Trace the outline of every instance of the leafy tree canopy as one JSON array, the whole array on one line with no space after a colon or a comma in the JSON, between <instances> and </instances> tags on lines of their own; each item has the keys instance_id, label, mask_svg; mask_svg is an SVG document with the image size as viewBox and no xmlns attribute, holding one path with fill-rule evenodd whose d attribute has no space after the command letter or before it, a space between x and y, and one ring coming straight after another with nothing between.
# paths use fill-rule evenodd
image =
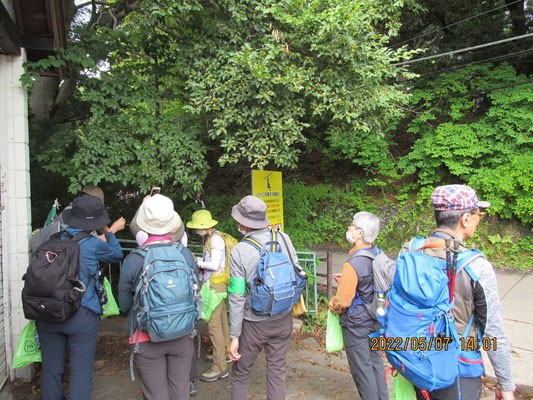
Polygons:
<instances>
[{"instance_id":1,"label":"leafy tree canopy","mask_svg":"<svg viewBox=\"0 0 533 400\"><path fill-rule=\"evenodd\" d=\"M395 82L399 70L393 63L411 56L405 49L391 50L386 45L399 29L398 21L403 2L387 0L326 0L242 1L228 0L208 1L145 0L116 26L90 29L88 18L74 19L72 45L54 59L44 60L54 66L78 63L79 80L75 98L90 108L89 117L76 123L56 124L48 142L41 147L38 158L47 168L71 178L70 190L75 193L86 183L116 182L144 189L156 184L176 185L184 197L200 191L208 172L208 158L213 157L223 166L244 160L252 167L294 168L305 142L317 139L328 156L349 158L369 171L375 170L383 160L387 145L382 136L389 120L400 115L408 96Z\"/></svg>"}]
</instances>

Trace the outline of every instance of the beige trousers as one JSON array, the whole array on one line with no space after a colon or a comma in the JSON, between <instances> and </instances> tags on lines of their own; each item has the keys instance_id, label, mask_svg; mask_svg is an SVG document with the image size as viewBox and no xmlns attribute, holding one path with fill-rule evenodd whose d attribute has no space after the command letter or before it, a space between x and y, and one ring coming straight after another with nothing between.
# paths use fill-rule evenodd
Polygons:
<instances>
[{"instance_id":1,"label":"beige trousers","mask_svg":"<svg viewBox=\"0 0 533 400\"><path fill-rule=\"evenodd\" d=\"M213 346L213 370L218 373L225 371L227 369L226 358L226 349L229 344L230 339L229 336L229 327L226 308L226 302L224 299L212 313L211 318L208 324L209 335ZM210 288L217 292L227 292L227 284L211 284Z\"/></svg>"}]
</instances>

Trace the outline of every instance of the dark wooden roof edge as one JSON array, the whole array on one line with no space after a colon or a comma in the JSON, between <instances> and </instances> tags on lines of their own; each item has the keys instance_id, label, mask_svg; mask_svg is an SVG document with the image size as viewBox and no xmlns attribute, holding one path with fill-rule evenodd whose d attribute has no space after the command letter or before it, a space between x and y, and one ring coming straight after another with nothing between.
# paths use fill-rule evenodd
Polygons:
<instances>
[{"instance_id":1,"label":"dark wooden roof edge","mask_svg":"<svg viewBox=\"0 0 533 400\"><path fill-rule=\"evenodd\" d=\"M54 45L55 48L60 47L66 49L67 44L66 41L66 37L64 17L63 8L61 0L46 0L46 4L48 20L50 28L53 33Z\"/></svg>"},{"instance_id":2,"label":"dark wooden roof edge","mask_svg":"<svg viewBox=\"0 0 533 400\"><path fill-rule=\"evenodd\" d=\"M2 2L0 0L0 53L11 55L20 55L20 39L17 28L15 23L12 19L9 13Z\"/></svg>"}]
</instances>

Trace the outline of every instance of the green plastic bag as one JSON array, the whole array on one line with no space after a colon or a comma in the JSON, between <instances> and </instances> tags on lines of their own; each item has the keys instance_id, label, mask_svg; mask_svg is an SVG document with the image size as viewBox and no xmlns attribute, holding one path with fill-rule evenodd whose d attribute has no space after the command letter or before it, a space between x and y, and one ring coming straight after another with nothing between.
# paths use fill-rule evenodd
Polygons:
<instances>
[{"instance_id":1,"label":"green plastic bag","mask_svg":"<svg viewBox=\"0 0 533 400\"><path fill-rule=\"evenodd\" d=\"M339 319L339 315L334 314L329 308L328 310L326 332L326 347L329 353L342 351L343 345L342 327L340 325Z\"/></svg>"},{"instance_id":2,"label":"green plastic bag","mask_svg":"<svg viewBox=\"0 0 533 400\"><path fill-rule=\"evenodd\" d=\"M41 350L37 346L35 338L35 334L36 328L35 321L32 320L25 326L21 334L13 360L12 367L17 368L29 364L42 361Z\"/></svg>"},{"instance_id":3,"label":"green plastic bag","mask_svg":"<svg viewBox=\"0 0 533 400\"><path fill-rule=\"evenodd\" d=\"M412 384L401 375L398 373L394 378L393 385L393 389L392 400L415 400L416 397L414 388Z\"/></svg>"},{"instance_id":4,"label":"green plastic bag","mask_svg":"<svg viewBox=\"0 0 533 400\"><path fill-rule=\"evenodd\" d=\"M107 278L104 276L103 282L103 286L106 293L108 299L107 303L102 306L103 310L103 313L101 317L103 319L110 316L119 315L120 311L117 303L113 295L111 285Z\"/></svg>"},{"instance_id":5,"label":"green plastic bag","mask_svg":"<svg viewBox=\"0 0 533 400\"><path fill-rule=\"evenodd\" d=\"M210 279L203 284L200 293L202 300L201 319L208 323L211 317L211 315L216 308L227 296L227 292L217 292L211 289L210 288Z\"/></svg>"}]
</instances>

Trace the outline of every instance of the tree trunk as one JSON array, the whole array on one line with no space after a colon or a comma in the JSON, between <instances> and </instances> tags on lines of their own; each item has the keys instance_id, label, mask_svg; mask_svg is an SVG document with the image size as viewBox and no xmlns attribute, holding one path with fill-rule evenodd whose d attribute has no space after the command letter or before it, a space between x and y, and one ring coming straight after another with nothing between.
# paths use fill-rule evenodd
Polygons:
<instances>
[{"instance_id":1,"label":"tree trunk","mask_svg":"<svg viewBox=\"0 0 533 400\"><path fill-rule=\"evenodd\" d=\"M39 76L35 81L29 101L30 116L34 118L38 121L44 120L49 121L52 115L58 91L59 77Z\"/></svg>"}]
</instances>

